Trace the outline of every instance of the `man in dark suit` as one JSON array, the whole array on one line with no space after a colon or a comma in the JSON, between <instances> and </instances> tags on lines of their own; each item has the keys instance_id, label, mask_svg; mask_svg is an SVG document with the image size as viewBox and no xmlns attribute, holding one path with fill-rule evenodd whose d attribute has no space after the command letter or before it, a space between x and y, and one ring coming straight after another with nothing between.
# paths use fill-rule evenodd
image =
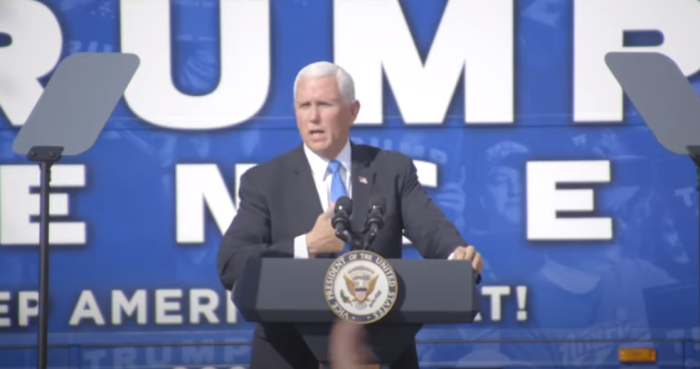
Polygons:
<instances>
[{"instance_id":1,"label":"man in dark suit","mask_svg":"<svg viewBox=\"0 0 700 369\"><path fill-rule=\"evenodd\" d=\"M223 285L230 290L250 257L282 257L297 258L324 257L348 251L346 245L336 237L330 221L334 202L342 196L353 198L353 214L367 214L370 195L379 193L386 198L385 225L374 240L371 250L387 258L401 258L403 233L414 244L423 257L470 261L478 274L483 267L481 256L473 247L468 245L426 193L418 180L416 168L410 158L402 154L350 142L349 133L361 106L355 97L353 79L341 68L326 61L310 64L300 71L295 82L294 94L296 118L303 145L249 170L241 177L238 210L221 243L218 259L218 271ZM318 363L293 327L282 325L257 326L254 332L250 369L318 369ZM404 369L418 368L417 352L414 344L393 367ZM363 229L363 215L352 218L352 229Z\"/></svg>"}]
</instances>

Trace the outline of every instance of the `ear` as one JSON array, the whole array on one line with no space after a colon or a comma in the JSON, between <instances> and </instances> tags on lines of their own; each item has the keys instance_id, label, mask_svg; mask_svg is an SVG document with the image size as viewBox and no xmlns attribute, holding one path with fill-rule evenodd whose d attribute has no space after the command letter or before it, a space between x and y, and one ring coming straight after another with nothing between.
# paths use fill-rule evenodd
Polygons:
<instances>
[{"instance_id":1,"label":"ear","mask_svg":"<svg viewBox=\"0 0 700 369\"><path fill-rule=\"evenodd\" d=\"M359 113L360 107L360 102L357 100L356 100L352 103L351 108L351 110L353 124L356 119Z\"/></svg>"}]
</instances>

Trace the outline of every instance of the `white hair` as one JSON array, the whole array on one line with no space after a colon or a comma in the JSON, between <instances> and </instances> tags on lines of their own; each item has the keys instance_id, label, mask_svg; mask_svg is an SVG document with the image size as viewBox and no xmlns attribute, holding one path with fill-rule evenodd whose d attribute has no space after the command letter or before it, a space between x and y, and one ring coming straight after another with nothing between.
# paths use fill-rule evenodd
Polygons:
<instances>
[{"instance_id":1,"label":"white hair","mask_svg":"<svg viewBox=\"0 0 700 369\"><path fill-rule=\"evenodd\" d=\"M350 74L341 67L332 63L324 61L318 61L310 64L301 69L298 73L294 85L294 99L296 99L297 88L299 81L302 77L307 78L318 78L330 76L335 76L341 96L346 103L353 103L355 100L355 91L354 82Z\"/></svg>"}]
</instances>

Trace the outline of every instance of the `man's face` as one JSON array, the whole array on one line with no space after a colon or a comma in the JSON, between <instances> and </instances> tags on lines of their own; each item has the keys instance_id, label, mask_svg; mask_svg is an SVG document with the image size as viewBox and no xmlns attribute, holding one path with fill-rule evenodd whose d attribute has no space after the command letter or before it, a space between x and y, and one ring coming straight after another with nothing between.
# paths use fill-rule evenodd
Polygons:
<instances>
[{"instance_id":1,"label":"man's face","mask_svg":"<svg viewBox=\"0 0 700 369\"><path fill-rule=\"evenodd\" d=\"M348 140L350 128L353 124L359 110L359 102L349 103L342 99L336 78L331 76L316 78L302 78L298 81L295 103L295 112L299 131L304 142L311 150L330 159L334 159Z\"/></svg>"},{"instance_id":2,"label":"man's face","mask_svg":"<svg viewBox=\"0 0 700 369\"><path fill-rule=\"evenodd\" d=\"M488 178L487 189L491 202L492 210L500 217L505 220L511 225L519 225L521 220L523 201L523 195L520 172L515 169L504 166L498 166L491 169Z\"/></svg>"}]
</instances>

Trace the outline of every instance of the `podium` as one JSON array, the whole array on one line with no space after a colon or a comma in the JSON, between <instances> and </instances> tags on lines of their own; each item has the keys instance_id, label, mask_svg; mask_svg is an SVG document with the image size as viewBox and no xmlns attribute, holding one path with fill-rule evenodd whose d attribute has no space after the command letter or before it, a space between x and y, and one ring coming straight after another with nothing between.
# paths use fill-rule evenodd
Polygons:
<instances>
[{"instance_id":1,"label":"podium","mask_svg":"<svg viewBox=\"0 0 700 369\"><path fill-rule=\"evenodd\" d=\"M367 325L367 345L371 348L374 361L378 364L389 364L395 361L413 340L424 324L463 324L472 322L479 310L475 275L469 262L427 259L386 259L391 265L396 274L398 293L392 309L381 320ZM328 344L331 326L338 318L329 306L324 293L324 278L335 259L251 258L234 286L232 300L246 321L264 324L285 323L293 325L320 363L328 363Z\"/></svg>"}]
</instances>

